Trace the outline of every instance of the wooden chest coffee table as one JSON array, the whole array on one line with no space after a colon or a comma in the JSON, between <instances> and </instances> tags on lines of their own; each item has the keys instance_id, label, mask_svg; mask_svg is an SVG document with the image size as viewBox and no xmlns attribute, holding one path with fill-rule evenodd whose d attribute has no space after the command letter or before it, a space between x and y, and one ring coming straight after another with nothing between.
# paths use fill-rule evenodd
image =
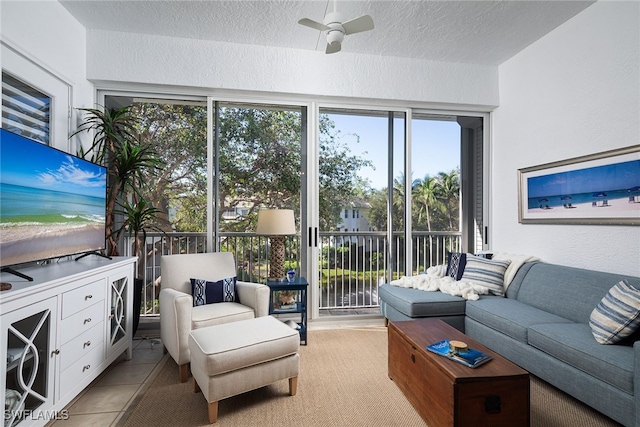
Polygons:
<instances>
[{"instance_id":1,"label":"wooden chest coffee table","mask_svg":"<svg viewBox=\"0 0 640 427\"><path fill-rule=\"evenodd\" d=\"M412 321L390 322L388 328L388 375L398 386L430 427L450 426L530 426L530 390L529 373L439 319L422 319ZM426 346L445 339L463 341L470 347L492 355L492 360L476 368L471 368L426 350Z\"/></svg>"}]
</instances>

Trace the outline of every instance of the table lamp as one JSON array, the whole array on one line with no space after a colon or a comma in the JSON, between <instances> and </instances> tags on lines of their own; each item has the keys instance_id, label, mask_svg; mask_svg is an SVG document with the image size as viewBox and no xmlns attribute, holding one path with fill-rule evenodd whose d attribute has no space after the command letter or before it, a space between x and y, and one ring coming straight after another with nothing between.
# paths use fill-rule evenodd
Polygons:
<instances>
[{"instance_id":1,"label":"table lamp","mask_svg":"<svg viewBox=\"0 0 640 427\"><path fill-rule=\"evenodd\" d=\"M271 244L269 263L269 272L268 274L269 280L279 280L285 278L284 265L285 251L284 236L296 234L294 215L293 210L287 209L267 209L258 211L258 218L256 234L269 236Z\"/></svg>"}]
</instances>

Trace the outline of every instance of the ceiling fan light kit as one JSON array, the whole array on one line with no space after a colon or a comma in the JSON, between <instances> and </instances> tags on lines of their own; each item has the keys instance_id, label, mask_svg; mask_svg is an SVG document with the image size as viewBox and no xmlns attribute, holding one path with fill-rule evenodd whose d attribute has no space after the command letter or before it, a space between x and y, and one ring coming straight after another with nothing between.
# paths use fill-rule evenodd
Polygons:
<instances>
[{"instance_id":1,"label":"ceiling fan light kit","mask_svg":"<svg viewBox=\"0 0 640 427\"><path fill-rule=\"evenodd\" d=\"M322 23L306 18L300 19L297 23L321 31L325 31L327 43L325 54L329 54L339 52L345 35L372 30L374 27L373 19L368 15L364 15L346 22L341 14L336 11L336 3L334 3L334 11L326 15Z\"/></svg>"},{"instance_id":2,"label":"ceiling fan light kit","mask_svg":"<svg viewBox=\"0 0 640 427\"><path fill-rule=\"evenodd\" d=\"M328 31L326 36L327 42L328 44L332 45L336 44L340 45L342 42L344 38L344 34L340 31L335 30L331 30L329 31Z\"/></svg>"}]
</instances>

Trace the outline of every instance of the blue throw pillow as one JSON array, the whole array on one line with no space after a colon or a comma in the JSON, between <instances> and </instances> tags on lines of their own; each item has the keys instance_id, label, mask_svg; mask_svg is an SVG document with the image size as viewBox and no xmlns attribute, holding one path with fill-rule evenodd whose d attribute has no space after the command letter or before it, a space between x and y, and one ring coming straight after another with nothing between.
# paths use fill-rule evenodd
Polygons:
<instances>
[{"instance_id":1,"label":"blue throw pillow","mask_svg":"<svg viewBox=\"0 0 640 427\"><path fill-rule=\"evenodd\" d=\"M640 328L640 290L630 285L626 280L622 280L610 289L593 311L590 316L589 324L592 330L592 333L597 342L601 344L614 344L629 336Z\"/></svg>"},{"instance_id":2,"label":"blue throw pillow","mask_svg":"<svg viewBox=\"0 0 640 427\"><path fill-rule=\"evenodd\" d=\"M191 278L191 284L193 300L193 307L197 306L215 303L226 302L237 302L238 300L236 294L236 277L226 278L215 282Z\"/></svg>"},{"instance_id":3,"label":"blue throw pillow","mask_svg":"<svg viewBox=\"0 0 640 427\"><path fill-rule=\"evenodd\" d=\"M464 266L466 263L466 254L457 252L448 252L448 262L447 266L446 275L451 276L455 281L459 280L464 270Z\"/></svg>"}]
</instances>

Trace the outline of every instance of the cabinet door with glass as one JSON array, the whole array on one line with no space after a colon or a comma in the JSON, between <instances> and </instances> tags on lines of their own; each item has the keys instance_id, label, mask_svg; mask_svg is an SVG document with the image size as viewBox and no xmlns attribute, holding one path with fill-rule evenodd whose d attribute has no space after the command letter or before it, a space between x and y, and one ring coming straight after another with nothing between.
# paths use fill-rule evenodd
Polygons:
<instances>
[{"instance_id":1,"label":"cabinet door with glass","mask_svg":"<svg viewBox=\"0 0 640 427\"><path fill-rule=\"evenodd\" d=\"M28 305L23 308L3 314L0 318L0 333L2 360L6 360L6 369L3 369L0 379L5 402L4 427L14 426L23 423L27 426L38 413L39 408L48 408L53 405L55 365L58 352L55 347L57 298L53 297L34 304Z\"/></svg>"},{"instance_id":2,"label":"cabinet door with glass","mask_svg":"<svg viewBox=\"0 0 640 427\"><path fill-rule=\"evenodd\" d=\"M133 283L133 279L129 268L121 268L108 277L109 290L108 295L108 318L107 359L115 352L121 352L124 345L130 349L132 320L132 303L131 299ZM127 360L132 356L128 353Z\"/></svg>"}]
</instances>

